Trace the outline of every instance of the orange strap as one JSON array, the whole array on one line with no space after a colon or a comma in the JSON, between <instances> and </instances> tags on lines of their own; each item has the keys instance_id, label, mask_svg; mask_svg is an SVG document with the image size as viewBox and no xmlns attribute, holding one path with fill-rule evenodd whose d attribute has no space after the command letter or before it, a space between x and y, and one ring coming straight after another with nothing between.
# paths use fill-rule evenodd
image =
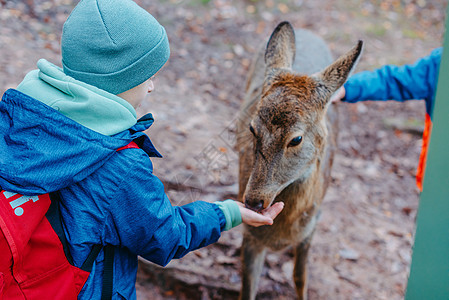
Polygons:
<instances>
[{"instance_id":1,"label":"orange strap","mask_svg":"<svg viewBox=\"0 0 449 300\"><path fill-rule=\"evenodd\" d=\"M423 188L422 184L423 184L424 175L425 171L427 156L428 149L430 138L431 131L432 127L432 122L430 117L429 114L426 114L425 119L425 126L423 134L423 139L421 152L416 176L416 181L417 185L421 192L422 192Z\"/></svg>"}]
</instances>

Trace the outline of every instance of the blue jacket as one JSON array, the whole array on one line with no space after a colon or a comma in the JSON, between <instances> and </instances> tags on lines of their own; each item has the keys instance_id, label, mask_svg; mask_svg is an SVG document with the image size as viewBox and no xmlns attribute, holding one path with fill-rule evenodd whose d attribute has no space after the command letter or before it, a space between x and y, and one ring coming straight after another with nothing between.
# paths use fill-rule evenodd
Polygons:
<instances>
[{"instance_id":1,"label":"blue jacket","mask_svg":"<svg viewBox=\"0 0 449 300\"><path fill-rule=\"evenodd\" d=\"M367 100L391 100L402 101L414 99L424 99L426 102L426 110L429 115L432 116L440 62L443 48L438 48L432 51L430 55L417 60L414 64L401 66L387 65L373 71L364 71L351 76L345 84L346 96L341 100L350 103Z\"/></svg>"},{"instance_id":2,"label":"blue jacket","mask_svg":"<svg viewBox=\"0 0 449 300\"><path fill-rule=\"evenodd\" d=\"M373 71L366 71L358 73L349 78L344 86L346 91L343 101L352 103L367 100L389 100L404 101L414 99L425 99L426 107L425 125L423 135L423 143L416 176L416 181L418 188L422 191L422 186L425 170L427 154L432 125L432 117L442 52L443 48L437 48L428 56L421 58L412 65L394 66L396 65L387 65Z\"/></svg>"},{"instance_id":3,"label":"blue jacket","mask_svg":"<svg viewBox=\"0 0 449 300\"><path fill-rule=\"evenodd\" d=\"M164 192L163 184L154 174L150 157L160 157L147 135L143 133L154 122L151 114L144 116L131 128L111 136L103 135L79 124L39 101L16 90L10 89L4 93L0 106L0 186L6 190L26 195L34 195L60 190L62 198L60 206L66 233L75 265L80 267L95 244L111 244L115 246L113 291L115 299L136 299L135 285L137 266L137 254L164 267L172 258L178 258L193 250L217 241L226 223L225 216L216 204L198 201L181 207L172 207ZM100 253L79 298L84 299L100 299L103 266L103 253ZM128 144L133 139L142 149L115 150Z\"/></svg>"}]
</instances>

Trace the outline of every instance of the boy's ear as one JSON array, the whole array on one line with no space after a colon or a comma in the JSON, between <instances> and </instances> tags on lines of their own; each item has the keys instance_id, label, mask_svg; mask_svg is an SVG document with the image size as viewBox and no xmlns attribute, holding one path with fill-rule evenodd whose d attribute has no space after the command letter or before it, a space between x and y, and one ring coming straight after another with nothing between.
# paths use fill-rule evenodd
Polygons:
<instances>
[{"instance_id":1,"label":"boy's ear","mask_svg":"<svg viewBox=\"0 0 449 300\"><path fill-rule=\"evenodd\" d=\"M268 73L271 69L277 69L284 68L291 69L295 58L295 53L296 49L295 42L295 35L294 30L292 26L289 22L285 21L277 26L274 30L268 42L265 54L266 69Z\"/></svg>"},{"instance_id":2,"label":"boy's ear","mask_svg":"<svg viewBox=\"0 0 449 300\"><path fill-rule=\"evenodd\" d=\"M323 83L329 91L333 94L344 84L351 73L355 68L361 55L363 47L363 43L360 39L357 44L350 51L343 55L339 58L333 63L321 72L313 76Z\"/></svg>"}]
</instances>

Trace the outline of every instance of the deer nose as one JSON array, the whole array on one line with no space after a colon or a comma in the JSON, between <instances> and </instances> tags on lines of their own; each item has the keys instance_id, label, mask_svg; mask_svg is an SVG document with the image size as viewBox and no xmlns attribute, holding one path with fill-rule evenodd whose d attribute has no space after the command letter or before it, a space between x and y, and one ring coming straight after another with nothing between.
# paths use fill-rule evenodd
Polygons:
<instances>
[{"instance_id":1,"label":"deer nose","mask_svg":"<svg viewBox=\"0 0 449 300\"><path fill-rule=\"evenodd\" d=\"M254 201L246 199L245 202L246 209L247 208L257 212L261 211L263 208L264 200L257 201L257 200Z\"/></svg>"}]
</instances>

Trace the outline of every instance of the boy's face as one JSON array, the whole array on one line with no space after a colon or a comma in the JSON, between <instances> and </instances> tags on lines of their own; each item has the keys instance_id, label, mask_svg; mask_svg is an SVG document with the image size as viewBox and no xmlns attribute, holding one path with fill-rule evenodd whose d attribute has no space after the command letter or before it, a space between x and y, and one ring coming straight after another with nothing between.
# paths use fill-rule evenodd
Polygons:
<instances>
[{"instance_id":1,"label":"boy's face","mask_svg":"<svg viewBox=\"0 0 449 300\"><path fill-rule=\"evenodd\" d=\"M130 103L134 108L137 108L145 99L147 95L153 91L154 87L153 80L152 82L153 77L139 85L129 90L124 92L117 95L118 96L124 99Z\"/></svg>"}]
</instances>

